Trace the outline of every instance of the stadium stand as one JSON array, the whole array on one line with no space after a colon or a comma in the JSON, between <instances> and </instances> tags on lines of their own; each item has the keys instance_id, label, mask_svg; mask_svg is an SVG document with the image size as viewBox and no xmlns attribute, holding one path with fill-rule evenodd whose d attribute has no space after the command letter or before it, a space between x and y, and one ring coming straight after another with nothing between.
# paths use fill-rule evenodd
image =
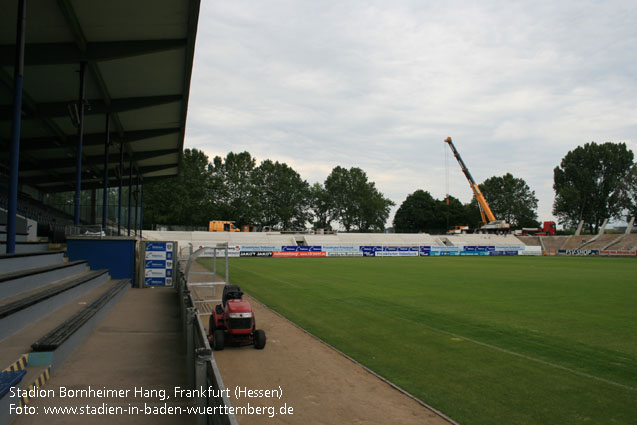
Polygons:
<instances>
[{"instance_id":1,"label":"stadium stand","mask_svg":"<svg viewBox=\"0 0 637 425\"><path fill-rule=\"evenodd\" d=\"M593 236L592 235L578 236L572 235L567 237L566 241L564 243L559 249L566 249L568 250L573 249L577 249L585 243L591 240Z\"/></svg>"},{"instance_id":2,"label":"stadium stand","mask_svg":"<svg viewBox=\"0 0 637 425\"><path fill-rule=\"evenodd\" d=\"M536 236L516 236L517 239L521 241L524 245L533 246L542 246L542 244L540 241L540 237ZM543 242L546 243L546 237Z\"/></svg>"},{"instance_id":3,"label":"stadium stand","mask_svg":"<svg viewBox=\"0 0 637 425\"><path fill-rule=\"evenodd\" d=\"M177 241L181 247L188 244L197 245L210 245L228 242L231 245L256 245L279 246L290 245L325 246L372 246L376 245L395 246L470 246L474 245L515 246L524 246L524 242L512 235L445 235L411 234L357 233L342 233L326 235L281 234L276 232L185 232L145 231L144 236L149 240L168 240Z\"/></svg>"},{"instance_id":4,"label":"stadium stand","mask_svg":"<svg viewBox=\"0 0 637 425\"><path fill-rule=\"evenodd\" d=\"M467 234L461 235L450 235L446 237L455 245L458 246L481 246L485 245L506 246L520 246L525 244L519 239L512 235Z\"/></svg>"},{"instance_id":5,"label":"stadium stand","mask_svg":"<svg viewBox=\"0 0 637 425\"><path fill-rule=\"evenodd\" d=\"M164 241L169 240L179 242L181 246L190 244L194 245L211 245L224 243L228 242L231 245L297 245L297 241L293 235L288 235L272 232L191 232L150 231L149 231L144 231L144 237L149 240L153 240Z\"/></svg>"},{"instance_id":6,"label":"stadium stand","mask_svg":"<svg viewBox=\"0 0 637 425\"><path fill-rule=\"evenodd\" d=\"M36 253L0 255L0 310L0 365L4 371L23 371L20 378L21 388L25 389L35 385L41 386L50 376L52 370L58 367L130 286L130 280L109 280L108 270L89 270L86 261L67 262L61 250ZM32 351L37 340L48 344ZM13 401L25 403L28 399Z\"/></svg>"},{"instance_id":7,"label":"stadium stand","mask_svg":"<svg viewBox=\"0 0 637 425\"><path fill-rule=\"evenodd\" d=\"M600 249L617 250L637 250L637 234L628 234L626 235L621 235L615 239L609 244Z\"/></svg>"},{"instance_id":8,"label":"stadium stand","mask_svg":"<svg viewBox=\"0 0 637 425\"><path fill-rule=\"evenodd\" d=\"M610 243L617 239L618 235L614 234L601 234L594 238L592 238L582 243L577 249L603 249Z\"/></svg>"}]
</instances>

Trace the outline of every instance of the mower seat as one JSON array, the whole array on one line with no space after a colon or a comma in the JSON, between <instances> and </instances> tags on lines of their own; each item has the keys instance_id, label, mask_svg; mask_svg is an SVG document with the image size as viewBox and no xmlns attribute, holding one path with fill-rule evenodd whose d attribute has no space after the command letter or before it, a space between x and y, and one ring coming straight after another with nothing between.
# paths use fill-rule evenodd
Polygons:
<instances>
[{"instance_id":1,"label":"mower seat","mask_svg":"<svg viewBox=\"0 0 637 425\"><path fill-rule=\"evenodd\" d=\"M238 285L233 285L225 284L223 291L222 300L223 308L225 308L228 300L231 299L242 299L243 293Z\"/></svg>"}]
</instances>

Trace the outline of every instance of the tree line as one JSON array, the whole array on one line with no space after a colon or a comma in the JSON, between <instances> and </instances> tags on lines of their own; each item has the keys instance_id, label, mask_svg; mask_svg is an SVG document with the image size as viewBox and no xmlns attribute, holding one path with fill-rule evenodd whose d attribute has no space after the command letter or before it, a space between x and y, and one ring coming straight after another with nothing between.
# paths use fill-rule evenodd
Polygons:
<instances>
[{"instance_id":1,"label":"tree line","mask_svg":"<svg viewBox=\"0 0 637 425\"><path fill-rule=\"evenodd\" d=\"M335 166L324 182L311 185L287 164L267 159L258 164L249 152L228 153L225 158L217 156L211 161L203 152L196 149L185 149L177 177L146 183L144 191L144 222L146 226L161 224L177 224L191 226L206 226L211 219L234 221L238 226L247 224L263 228L291 230L305 229L309 225L316 229L330 229L337 222L347 231L371 232L384 230L393 202L384 196L361 168ZM605 218L619 219L637 214L637 169L632 151L623 143L598 143L592 142L568 152L554 171L554 185L555 194L553 213L563 225L573 227L582 219L594 233ZM416 232L443 233L451 227L460 225L479 226L480 214L475 198L466 204L451 196L445 199L436 199L428 192L420 189L408 195L398 208L393 221L394 232ZM490 177L479 186L496 217L505 220L515 228L538 226L537 198L525 180L508 174Z\"/></svg>"},{"instance_id":2,"label":"tree line","mask_svg":"<svg viewBox=\"0 0 637 425\"><path fill-rule=\"evenodd\" d=\"M213 219L234 221L237 226L250 225L260 228L291 230L305 229L309 223L316 229L331 229L332 223L339 223L348 231L370 232L383 230L394 202L385 197L368 178L364 171L355 167L348 169L338 166L334 168L323 184L317 183L311 185L287 164L267 159L257 165L255 158L248 152L235 153L231 152L224 158L217 156L210 162L204 153L196 149L185 149L178 175L174 178L150 182L145 185L144 200L144 222L147 227L162 224L177 224L189 226L205 226Z\"/></svg>"},{"instance_id":3,"label":"tree line","mask_svg":"<svg viewBox=\"0 0 637 425\"><path fill-rule=\"evenodd\" d=\"M470 203L463 204L456 198L449 196L445 199L435 199L429 192L418 190L408 196L398 209L395 215L393 224L396 232L405 233L425 232L430 233L444 233L449 229L455 226L465 225L475 228L480 226L481 215L475 196ZM498 219L505 220L511 224L512 228L533 227L538 226L537 215L537 198L524 180L508 173L501 177L493 176L478 185L494 214Z\"/></svg>"},{"instance_id":4,"label":"tree line","mask_svg":"<svg viewBox=\"0 0 637 425\"><path fill-rule=\"evenodd\" d=\"M568 152L554 170L554 185L555 194L553 213L563 225L569 228L575 227L582 219L592 234L597 232L604 219L626 219L637 215L637 165L634 161L634 153L623 143L607 143L599 144L592 142ZM480 216L476 201L464 205L451 196L447 201L433 198L428 192L418 190L408 196L398 209L394 219L394 227L397 232L421 232L438 233L457 225L479 226ZM484 181L479 187L496 217L507 221L515 229L538 226L537 215L537 197L524 180L508 173L500 177L494 176Z\"/></svg>"}]
</instances>

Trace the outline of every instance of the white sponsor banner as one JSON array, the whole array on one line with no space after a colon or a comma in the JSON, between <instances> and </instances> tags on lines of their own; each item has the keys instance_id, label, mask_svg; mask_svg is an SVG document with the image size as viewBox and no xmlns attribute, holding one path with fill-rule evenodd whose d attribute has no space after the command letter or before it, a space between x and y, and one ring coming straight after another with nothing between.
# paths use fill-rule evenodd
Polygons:
<instances>
[{"instance_id":1,"label":"white sponsor banner","mask_svg":"<svg viewBox=\"0 0 637 425\"><path fill-rule=\"evenodd\" d=\"M228 257L240 257L241 246L228 246ZM202 253L200 257L214 257L214 251L211 247ZM217 248L216 257L225 257L225 248ZM205 248L205 245L199 245L197 249Z\"/></svg>"},{"instance_id":2,"label":"white sponsor banner","mask_svg":"<svg viewBox=\"0 0 637 425\"><path fill-rule=\"evenodd\" d=\"M358 252L360 251L359 246L322 246L322 251L328 252Z\"/></svg>"},{"instance_id":3,"label":"white sponsor banner","mask_svg":"<svg viewBox=\"0 0 637 425\"><path fill-rule=\"evenodd\" d=\"M166 252L164 251L146 251L145 255L145 259L148 260L166 260Z\"/></svg>"},{"instance_id":4,"label":"white sponsor banner","mask_svg":"<svg viewBox=\"0 0 637 425\"><path fill-rule=\"evenodd\" d=\"M527 256L541 256L542 254L542 248L539 246L525 246L524 248L518 251L518 255Z\"/></svg>"},{"instance_id":5,"label":"white sponsor banner","mask_svg":"<svg viewBox=\"0 0 637 425\"><path fill-rule=\"evenodd\" d=\"M464 246L431 246L430 252L431 251L460 251L464 250Z\"/></svg>"},{"instance_id":6,"label":"white sponsor banner","mask_svg":"<svg viewBox=\"0 0 637 425\"><path fill-rule=\"evenodd\" d=\"M282 251L281 246L265 246L267 245L259 246L252 245L250 246L242 245L240 246L239 247L239 251L252 251L250 252L257 251L261 252L270 251Z\"/></svg>"},{"instance_id":7,"label":"white sponsor banner","mask_svg":"<svg viewBox=\"0 0 637 425\"><path fill-rule=\"evenodd\" d=\"M145 277L149 278L158 277L166 277L166 269L146 269L145 272Z\"/></svg>"},{"instance_id":8,"label":"white sponsor banner","mask_svg":"<svg viewBox=\"0 0 637 425\"><path fill-rule=\"evenodd\" d=\"M382 257L401 256L419 256L419 252L417 251L376 251L375 254L376 257Z\"/></svg>"},{"instance_id":9,"label":"white sponsor banner","mask_svg":"<svg viewBox=\"0 0 637 425\"><path fill-rule=\"evenodd\" d=\"M332 257L361 257L363 256L363 252L359 251L341 252L333 252L327 251L325 256Z\"/></svg>"}]
</instances>

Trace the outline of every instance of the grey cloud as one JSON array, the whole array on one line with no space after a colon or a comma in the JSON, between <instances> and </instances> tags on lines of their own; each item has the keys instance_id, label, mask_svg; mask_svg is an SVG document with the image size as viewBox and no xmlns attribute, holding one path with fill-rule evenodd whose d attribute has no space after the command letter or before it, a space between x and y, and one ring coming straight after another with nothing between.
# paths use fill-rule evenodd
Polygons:
<instances>
[{"instance_id":1,"label":"grey cloud","mask_svg":"<svg viewBox=\"0 0 637 425\"><path fill-rule=\"evenodd\" d=\"M526 179L540 200L539 217L550 219L553 198L552 171L566 152L588 141L624 141L637 152L637 86L633 70L637 68L635 49L637 13L630 2L613 1L517 2L387 2L351 1L346 2L236 1L202 3L191 93L186 145L217 154L247 150L260 159L285 160L310 181L322 181L335 165L362 167L386 195L399 204L418 187L444 197L444 138L452 135L477 181L508 172ZM455 162L450 162L451 193L466 202L472 195Z\"/></svg>"}]
</instances>

